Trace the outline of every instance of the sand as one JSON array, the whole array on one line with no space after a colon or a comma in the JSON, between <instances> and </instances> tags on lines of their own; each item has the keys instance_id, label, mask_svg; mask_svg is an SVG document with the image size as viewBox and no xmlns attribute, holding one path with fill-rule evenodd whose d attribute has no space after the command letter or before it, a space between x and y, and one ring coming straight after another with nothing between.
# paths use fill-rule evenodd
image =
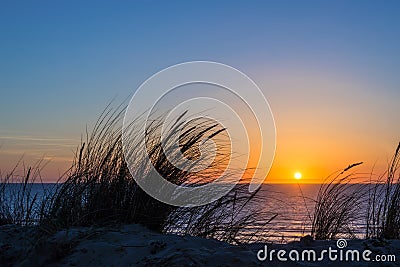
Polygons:
<instances>
[{"instance_id":1,"label":"sand","mask_svg":"<svg viewBox=\"0 0 400 267\"><path fill-rule=\"evenodd\" d=\"M153 232L139 225L126 225L115 227L82 227L59 231L54 234L46 235L40 233L36 227L23 227L10 225L0 227L0 266L322 266L400 266L400 240L348 240L346 249L372 250L374 254L396 254L396 261L382 263L361 261L357 262L333 262L326 258L322 261L315 262L305 261L294 262L290 260L283 262L274 257L272 263L268 258L262 262L257 258L257 254L264 257L265 245L267 245L267 251L284 249L288 253L292 250L301 250L314 249L319 252L330 247L337 249L335 241L313 241L306 238L302 240L287 244L255 244L236 246L214 240L188 236L166 235Z\"/></svg>"}]
</instances>

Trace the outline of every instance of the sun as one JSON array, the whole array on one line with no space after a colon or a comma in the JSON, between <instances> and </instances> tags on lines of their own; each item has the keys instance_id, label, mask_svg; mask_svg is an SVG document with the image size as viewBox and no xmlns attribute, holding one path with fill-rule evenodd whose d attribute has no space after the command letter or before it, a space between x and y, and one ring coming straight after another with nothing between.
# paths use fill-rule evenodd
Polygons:
<instances>
[{"instance_id":1,"label":"sun","mask_svg":"<svg viewBox=\"0 0 400 267\"><path fill-rule=\"evenodd\" d=\"M294 177L296 180L300 180L302 178L302 174L299 172L295 172L294 175Z\"/></svg>"}]
</instances>

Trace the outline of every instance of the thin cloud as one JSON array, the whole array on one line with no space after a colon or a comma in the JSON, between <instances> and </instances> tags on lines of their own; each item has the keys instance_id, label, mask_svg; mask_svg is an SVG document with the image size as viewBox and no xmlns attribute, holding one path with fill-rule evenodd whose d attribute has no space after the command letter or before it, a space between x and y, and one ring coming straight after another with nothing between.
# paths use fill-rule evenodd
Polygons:
<instances>
[{"instance_id":1,"label":"thin cloud","mask_svg":"<svg viewBox=\"0 0 400 267\"><path fill-rule=\"evenodd\" d=\"M61 138L43 137L25 136L0 136L0 139L12 140L21 141L33 141L52 142L57 141L62 142L76 142L78 141L73 139L67 138Z\"/></svg>"}]
</instances>

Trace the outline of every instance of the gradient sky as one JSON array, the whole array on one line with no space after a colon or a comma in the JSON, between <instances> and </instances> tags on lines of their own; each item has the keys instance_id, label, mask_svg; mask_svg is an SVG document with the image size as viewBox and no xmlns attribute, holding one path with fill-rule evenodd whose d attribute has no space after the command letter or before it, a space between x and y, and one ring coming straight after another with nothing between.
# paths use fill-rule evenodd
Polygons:
<instances>
[{"instance_id":1,"label":"gradient sky","mask_svg":"<svg viewBox=\"0 0 400 267\"><path fill-rule=\"evenodd\" d=\"M356 161L366 161L359 171L370 172L375 164L375 172L383 171L400 137L400 15L400 1L240 1L176 1L109 2L95 1L0 1L0 168L6 173L23 154L27 165L42 157L52 160L42 173L46 181L54 181L66 168L87 124L91 125L108 102L115 96L122 101L151 75L170 65L193 60L209 60L228 64L246 73L260 86L268 100L274 114L277 128L277 154L268 182L289 182L296 170L303 173L303 182L317 182L331 173Z\"/></svg>"}]
</instances>

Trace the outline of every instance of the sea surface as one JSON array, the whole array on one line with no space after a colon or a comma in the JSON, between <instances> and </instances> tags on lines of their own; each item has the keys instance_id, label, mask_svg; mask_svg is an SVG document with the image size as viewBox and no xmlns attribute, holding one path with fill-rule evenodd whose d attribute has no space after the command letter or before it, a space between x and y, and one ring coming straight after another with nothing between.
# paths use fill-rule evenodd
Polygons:
<instances>
[{"instance_id":1,"label":"sea surface","mask_svg":"<svg viewBox=\"0 0 400 267\"><path fill-rule=\"evenodd\" d=\"M317 197L321 184L264 184L259 193L263 201L256 202L257 208L267 212L276 212L277 217L269 223L268 228L271 230L268 232L269 240L285 243L297 240L304 235L311 234L312 217L314 210ZM352 226L354 230L354 235L359 238L365 237L366 226L365 219L361 218L357 221L353 222ZM366 212L362 212L366 217L367 203L363 203L360 208ZM357 184L355 187L347 190L357 190Z\"/></svg>"},{"instance_id":2,"label":"sea surface","mask_svg":"<svg viewBox=\"0 0 400 267\"><path fill-rule=\"evenodd\" d=\"M252 208L259 211L264 211L273 214L277 214L274 220L269 223L268 228L269 230L267 234L270 239L275 241L284 243L296 240L300 237L310 233L311 227L311 220L320 184L264 184L259 192L260 200L252 203ZM27 186L32 190L30 192L31 196L38 194L38 200L45 194L51 194L56 188L57 184L32 184ZM14 195L19 193L23 188L23 184L8 184L6 190L8 195ZM362 237L365 233L365 220L360 220L353 225L358 237Z\"/></svg>"}]
</instances>

